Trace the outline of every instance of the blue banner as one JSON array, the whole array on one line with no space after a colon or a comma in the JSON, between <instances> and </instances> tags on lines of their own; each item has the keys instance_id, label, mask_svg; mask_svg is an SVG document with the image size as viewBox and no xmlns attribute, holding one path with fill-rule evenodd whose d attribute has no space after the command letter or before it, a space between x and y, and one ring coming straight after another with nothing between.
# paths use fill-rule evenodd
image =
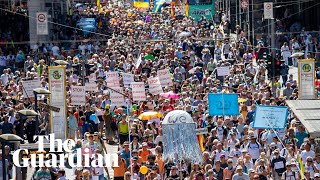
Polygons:
<instances>
[{"instance_id":1,"label":"blue banner","mask_svg":"<svg viewBox=\"0 0 320 180\"><path fill-rule=\"evenodd\" d=\"M165 2L165 0L155 0L154 3L154 5L153 12L158 13L162 12L161 11L161 9L163 5Z\"/></svg>"},{"instance_id":2,"label":"blue banner","mask_svg":"<svg viewBox=\"0 0 320 180\"><path fill-rule=\"evenodd\" d=\"M209 109L209 115L213 116L218 115L223 115L221 116L228 115L226 116L235 115L239 115L239 109L238 98L238 94L233 94L235 93L230 94L218 93L211 93L208 95Z\"/></svg>"},{"instance_id":3,"label":"blue banner","mask_svg":"<svg viewBox=\"0 0 320 180\"><path fill-rule=\"evenodd\" d=\"M253 128L260 129L284 129L286 125L288 113L288 108L285 106L256 106L255 109L254 119L253 124Z\"/></svg>"}]
</instances>

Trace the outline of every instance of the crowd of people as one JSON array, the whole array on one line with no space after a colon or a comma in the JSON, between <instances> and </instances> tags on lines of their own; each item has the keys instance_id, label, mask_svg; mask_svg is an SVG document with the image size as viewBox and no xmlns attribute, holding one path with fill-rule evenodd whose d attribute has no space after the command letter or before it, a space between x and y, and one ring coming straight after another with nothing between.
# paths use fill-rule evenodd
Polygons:
<instances>
[{"instance_id":1,"label":"crowd of people","mask_svg":"<svg viewBox=\"0 0 320 180\"><path fill-rule=\"evenodd\" d=\"M75 22L84 17L96 17L100 30L93 37L101 37L101 34L112 32L110 36L104 36L102 41L96 39L74 43L66 48L57 43L46 45L37 44L31 47L33 56L21 50L15 56L5 51L5 47L0 49L0 67L3 72L0 78L0 88L1 104L0 109L1 121L0 128L2 134L16 134L25 139L27 143L34 143L33 135L37 133L46 134L50 133L50 110L39 107L38 123L35 118L24 116L16 112L25 108L34 109L34 98L24 97L22 81L40 79L41 88L48 89L48 67L54 64L54 60L63 59L67 62L66 68L67 113L68 137L77 140L74 150L85 147L90 149L93 162L99 153L108 152L104 142L119 146L118 157L119 166L112 166L115 180L173 179L212 180L251 180L260 179L289 180L298 179L315 180L320 178L320 154L316 153L317 145L315 138L310 136L302 124L290 110L285 130L264 129L256 129L252 127L255 107L259 105L286 106L285 100L293 100L298 98L298 82L288 70L297 66L297 60L289 58L291 54L302 50L316 52L319 46L315 37L307 33L302 36L300 34L284 41L281 48L282 68L280 77L268 77L266 60L262 56L269 52L264 43L258 40L258 46L253 46L238 26L235 39L223 27L212 20L203 18L199 20L184 16L182 8L176 6L174 16L170 6L163 8L161 14L128 7L118 2L108 4L100 14L95 8L82 9L68 20L70 26L75 26ZM204 135L203 148L203 163L199 164L183 161L166 160L162 158L163 149L161 121L167 113L174 110L184 110L191 115L198 128L208 128L208 134ZM208 93L237 93L239 98L244 99L239 105L239 116L210 116L208 110ZM90 69L96 77L96 92L86 92L86 103L81 106L72 106L71 86L84 86L87 82L86 76L73 66L82 63L94 65ZM162 86L163 92L172 92L180 95L179 99L169 99L149 92L148 78L157 76L157 70L169 69L173 86ZM110 87L106 84L107 72L119 72L120 82L125 100L124 106L113 106L110 94ZM146 100L139 102L132 100L132 88L123 85L122 73L133 73L135 82L144 82L146 87ZM103 179L110 176L108 169L103 167L94 167L74 169L74 176L67 179ZM35 172L33 178L37 180L66 179L66 174L63 169L43 167ZM141 113L153 111L161 114L160 121L143 121L138 118ZM225 76L218 76L217 67L229 66L230 74ZM67 35L79 40L80 36L70 29ZM12 159L7 156L8 166L12 168ZM271 82L272 78L276 79L274 92ZM48 103L48 99L44 97L38 101ZM12 171L7 171L8 177L12 177ZM67 34L55 33L62 38ZM221 24L225 23L223 17Z\"/></svg>"}]
</instances>

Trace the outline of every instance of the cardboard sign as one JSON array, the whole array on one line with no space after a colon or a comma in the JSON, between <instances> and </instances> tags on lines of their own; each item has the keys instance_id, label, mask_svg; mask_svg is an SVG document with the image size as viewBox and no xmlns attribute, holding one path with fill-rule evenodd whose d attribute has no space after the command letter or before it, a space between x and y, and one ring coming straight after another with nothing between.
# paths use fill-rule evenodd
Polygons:
<instances>
[{"instance_id":1,"label":"cardboard sign","mask_svg":"<svg viewBox=\"0 0 320 180\"><path fill-rule=\"evenodd\" d=\"M230 75L230 70L228 66L225 66L221 67L217 67L217 75L220 76L225 76Z\"/></svg>"},{"instance_id":2,"label":"cardboard sign","mask_svg":"<svg viewBox=\"0 0 320 180\"><path fill-rule=\"evenodd\" d=\"M118 72L107 72L106 75L106 81L108 86L111 87L119 87L120 85L119 79L119 75Z\"/></svg>"},{"instance_id":3,"label":"cardboard sign","mask_svg":"<svg viewBox=\"0 0 320 180\"><path fill-rule=\"evenodd\" d=\"M90 83L86 83L85 86L85 91L94 92L98 91L97 90L97 84L94 82L88 82Z\"/></svg>"},{"instance_id":4,"label":"cardboard sign","mask_svg":"<svg viewBox=\"0 0 320 180\"><path fill-rule=\"evenodd\" d=\"M159 95L160 93L164 93L163 92L160 81L158 77L152 77L148 79L149 88L149 92L154 95Z\"/></svg>"},{"instance_id":5,"label":"cardboard sign","mask_svg":"<svg viewBox=\"0 0 320 180\"><path fill-rule=\"evenodd\" d=\"M132 82L131 85L132 91L133 101L145 101L146 99L145 86L144 82Z\"/></svg>"},{"instance_id":6,"label":"cardboard sign","mask_svg":"<svg viewBox=\"0 0 320 180\"><path fill-rule=\"evenodd\" d=\"M34 97L34 94L33 89L38 88L40 88L41 84L40 86L40 79L38 79L34 80L22 81L23 89L24 87L23 92L24 99L25 98L30 97L28 98Z\"/></svg>"},{"instance_id":7,"label":"cardboard sign","mask_svg":"<svg viewBox=\"0 0 320 180\"><path fill-rule=\"evenodd\" d=\"M165 69L163 70L158 70L158 72L157 73L160 80L160 82L162 86L163 87L168 86L172 86L173 84L172 78L171 78L170 74L169 69Z\"/></svg>"},{"instance_id":8,"label":"cardboard sign","mask_svg":"<svg viewBox=\"0 0 320 180\"><path fill-rule=\"evenodd\" d=\"M122 73L123 83L125 86L130 86L131 83L134 82L134 75L130 73Z\"/></svg>"},{"instance_id":9,"label":"cardboard sign","mask_svg":"<svg viewBox=\"0 0 320 180\"><path fill-rule=\"evenodd\" d=\"M85 87L83 86L71 86L71 101L72 105L85 105L86 101L85 94Z\"/></svg>"},{"instance_id":10,"label":"cardboard sign","mask_svg":"<svg viewBox=\"0 0 320 180\"><path fill-rule=\"evenodd\" d=\"M114 88L110 89L110 95L111 103L112 105L117 107L118 106L123 106L125 105L124 96L125 95L119 94L122 93L123 93L123 88L121 87L112 87ZM120 93L118 93L119 91Z\"/></svg>"}]
</instances>

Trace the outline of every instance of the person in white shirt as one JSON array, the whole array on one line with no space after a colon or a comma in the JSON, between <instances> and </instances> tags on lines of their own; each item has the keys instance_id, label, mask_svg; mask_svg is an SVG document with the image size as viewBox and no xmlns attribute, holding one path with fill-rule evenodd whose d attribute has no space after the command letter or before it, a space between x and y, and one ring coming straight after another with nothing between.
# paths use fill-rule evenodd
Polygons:
<instances>
[{"instance_id":1,"label":"person in white shirt","mask_svg":"<svg viewBox=\"0 0 320 180\"><path fill-rule=\"evenodd\" d=\"M319 169L315 166L313 162L313 158L309 156L308 158L307 156L307 160L305 164L304 163L304 167L305 171L309 171L310 172L310 176L313 177L314 175L314 173L319 173Z\"/></svg>"},{"instance_id":2,"label":"person in white shirt","mask_svg":"<svg viewBox=\"0 0 320 180\"><path fill-rule=\"evenodd\" d=\"M305 164L307 160L307 156L308 158L309 156L313 158L315 157L315 152L311 150L311 146L310 143L306 143L304 147L306 149L302 151L300 155L301 159L302 157L302 162Z\"/></svg>"},{"instance_id":3,"label":"person in white shirt","mask_svg":"<svg viewBox=\"0 0 320 180\"><path fill-rule=\"evenodd\" d=\"M283 60L284 60L286 65L288 65L288 58L290 57L291 53L289 47L285 41L283 45L281 48L281 54L283 58Z\"/></svg>"},{"instance_id":4,"label":"person in white shirt","mask_svg":"<svg viewBox=\"0 0 320 180\"><path fill-rule=\"evenodd\" d=\"M59 56L59 54L60 48L55 44L52 48L53 57L54 56Z\"/></svg>"},{"instance_id":5,"label":"person in white shirt","mask_svg":"<svg viewBox=\"0 0 320 180\"><path fill-rule=\"evenodd\" d=\"M81 50L81 54L84 55L85 55L86 47L82 42L81 43L78 47L79 50Z\"/></svg>"},{"instance_id":6,"label":"person in white shirt","mask_svg":"<svg viewBox=\"0 0 320 180\"><path fill-rule=\"evenodd\" d=\"M261 149L262 151L260 143L259 144L256 140L256 136L252 135L248 138L250 138L250 142L248 144L246 148L247 149L249 154L251 155L253 162L254 164L255 162L255 161L259 158L260 154Z\"/></svg>"},{"instance_id":7,"label":"person in white shirt","mask_svg":"<svg viewBox=\"0 0 320 180\"><path fill-rule=\"evenodd\" d=\"M225 156L225 158L227 153L221 148L223 148L222 143L219 142L217 145L217 149L215 150L211 153L211 157L214 158L215 162L216 161L219 159L220 159L221 156Z\"/></svg>"}]
</instances>

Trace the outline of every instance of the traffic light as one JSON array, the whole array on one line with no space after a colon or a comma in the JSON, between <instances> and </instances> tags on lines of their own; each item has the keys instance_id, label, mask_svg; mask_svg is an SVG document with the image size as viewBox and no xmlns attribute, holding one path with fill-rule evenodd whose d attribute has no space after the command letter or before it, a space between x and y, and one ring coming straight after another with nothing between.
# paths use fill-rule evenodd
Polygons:
<instances>
[{"instance_id":1,"label":"traffic light","mask_svg":"<svg viewBox=\"0 0 320 180\"><path fill-rule=\"evenodd\" d=\"M275 77L280 77L281 73L280 75L281 67L281 61L280 60L275 58L274 60L275 64Z\"/></svg>"},{"instance_id":2,"label":"traffic light","mask_svg":"<svg viewBox=\"0 0 320 180\"><path fill-rule=\"evenodd\" d=\"M80 75L81 69L81 64L72 64L73 72L73 74L77 74L75 75L80 76L81 74Z\"/></svg>"},{"instance_id":3,"label":"traffic light","mask_svg":"<svg viewBox=\"0 0 320 180\"><path fill-rule=\"evenodd\" d=\"M265 60L267 64L267 68L266 66L268 73L268 79L271 79L273 77L279 77L280 75L281 65L281 61L277 58L272 58L271 54L264 53L263 57Z\"/></svg>"}]
</instances>

